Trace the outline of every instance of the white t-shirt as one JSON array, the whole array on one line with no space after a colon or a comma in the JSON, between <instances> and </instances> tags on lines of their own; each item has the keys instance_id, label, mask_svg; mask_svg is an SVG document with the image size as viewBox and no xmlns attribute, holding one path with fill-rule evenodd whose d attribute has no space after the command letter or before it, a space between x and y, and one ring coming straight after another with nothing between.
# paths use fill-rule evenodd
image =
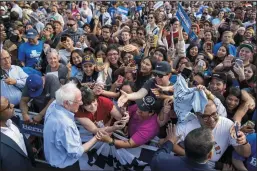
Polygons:
<instances>
[{"instance_id":1,"label":"white t-shirt","mask_svg":"<svg viewBox=\"0 0 257 171\"><path fill-rule=\"evenodd\" d=\"M240 145L236 143L236 140L231 137L230 133L230 129L233 125L234 123L230 120L224 117L220 116L219 119L219 120L215 128L212 130L214 138L216 143L214 148L215 148L211 161L215 162L218 161L226 150L229 145L235 146ZM197 118L195 119L194 119L185 124L178 124L177 127L176 132L176 136L181 135L180 142L183 142L187 134L193 130L197 128L200 128L201 126Z\"/></svg>"}]
</instances>

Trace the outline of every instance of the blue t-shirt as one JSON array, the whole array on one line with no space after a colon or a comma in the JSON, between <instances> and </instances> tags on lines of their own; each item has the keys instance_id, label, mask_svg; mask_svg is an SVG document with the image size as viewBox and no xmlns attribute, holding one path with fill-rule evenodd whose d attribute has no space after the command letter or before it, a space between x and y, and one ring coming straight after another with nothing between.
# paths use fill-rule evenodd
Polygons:
<instances>
[{"instance_id":1,"label":"blue t-shirt","mask_svg":"<svg viewBox=\"0 0 257 171\"><path fill-rule=\"evenodd\" d=\"M249 143L251 146L251 155L247 158L245 158L241 156L234 151L233 154L233 158L238 160L245 161L246 161L246 168L250 171L252 171L256 170L256 133L252 133L252 134L247 135L247 139Z\"/></svg>"},{"instance_id":2,"label":"blue t-shirt","mask_svg":"<svg viewBox=\"0 0 257 171\"><path fill-rule=\"evenodd\" d=\"M22 62L24 62L26 67L33 67L33 69L38 62L39 62L41 54L43 50L43 42L39 40L37 45L31 45L30 43L26 42L21 44L18 51L18 59Z\"/></svg>"},{"instance_id":3,"label":"blue t-shirt","mask_svg":"<svg viewBox=\"0 0 257 171\"><path fill-rule=\"evenodd\" d=\"M237 50L235 46L231 44L228 45L229 53L231 55L236 56L236 54ZM216 56L219 48L221 47L222 43L222 42L215 44L213 50L214 55Z\"/></svg>"}]
</instances>

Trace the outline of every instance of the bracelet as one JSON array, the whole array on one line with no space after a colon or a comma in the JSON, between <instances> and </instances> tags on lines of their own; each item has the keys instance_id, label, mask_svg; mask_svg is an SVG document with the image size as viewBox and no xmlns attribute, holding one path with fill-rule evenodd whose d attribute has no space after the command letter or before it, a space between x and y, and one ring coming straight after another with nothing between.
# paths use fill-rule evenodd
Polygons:
<instances>
[{"instance_id":1,"label":"bracelet","mask_svg":"<svg viewBox=\"0 0 257 171\"><path fill-rule=\"evenodd\" d=\"M248 144L248 143L247 139L246 141L243 145L242 143L243 147L244 145Z\"/></svg>"}]
</instances>

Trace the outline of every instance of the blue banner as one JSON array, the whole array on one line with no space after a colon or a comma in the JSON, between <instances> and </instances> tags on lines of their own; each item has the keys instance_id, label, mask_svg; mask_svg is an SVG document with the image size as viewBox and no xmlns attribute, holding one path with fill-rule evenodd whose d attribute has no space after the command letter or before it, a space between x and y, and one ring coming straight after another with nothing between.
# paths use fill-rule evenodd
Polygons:
<instances>
[{"instance_id":1,"label":"blue banner","mask_svg":"<svg viewBox=\"0 0 257 171\"><path fill-rule=\"evenodd\" d=\"M23 133L24 133L40 137L43 137L43 125L37 124L27 124L23 121L21 119L20 123L20 127Z\"/></svg>"},{"instance_id":2,"label":"blue banner","mask_svg":"<svg viewBox=\"0 0 257 171\"><path fill-rule=\"evenodd\" d=\"M117 13L127 16L128 16L129 9L122 6L119 6L117 9Z\"/></svg>"},{"instance_id":3,"label":"blue banner","mask_svg":"<svg viewBox=\"0 0 257 171\"><path fill-rule=\"evenodd\" d=\"M192 24L190 19L187 14L184 10L180 3L178 5L178 9L176 15L182 26L186 33L188 34L191 41L196 41L197 39L197 35L193 32L191 32L191 26Z\"/></svg>"}]
</instances>

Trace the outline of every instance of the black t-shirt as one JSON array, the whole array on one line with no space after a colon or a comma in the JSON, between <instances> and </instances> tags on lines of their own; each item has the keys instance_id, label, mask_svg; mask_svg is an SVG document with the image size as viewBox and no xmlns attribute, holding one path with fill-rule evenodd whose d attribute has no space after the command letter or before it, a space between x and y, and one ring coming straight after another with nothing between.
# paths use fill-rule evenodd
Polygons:
<instances>
[{"instance_id":1,"label":"black t-shirt","mask_svg":"<svg viewBox=\"0 0 257 171\"><path fill-rule=\"evenodd\" d=\"M137 90L139 90L142 86L143 88L143 86L147 80L151 79L151 75L144 76L140 74L137 76L136 85Z\"/></svg>"},{"instance_id":2,"label":"black t-shirt","mask_svg":"<svg viewBox=\"0 0 257 171\"><path fill-rule=\"evenodd\" d=\"M155 84L156 84L155 78L150 78L149 80L145 82L142 88L145 88L148 92L147 96L151 96L155 98L156 99L157 99L155 95L152 93L151 89L158 88ZM168 95L172 95L172 93L168 92L162 92L163 94ZM172 85L172 83L169 84Z\"/></svg>"}]
</instances>

